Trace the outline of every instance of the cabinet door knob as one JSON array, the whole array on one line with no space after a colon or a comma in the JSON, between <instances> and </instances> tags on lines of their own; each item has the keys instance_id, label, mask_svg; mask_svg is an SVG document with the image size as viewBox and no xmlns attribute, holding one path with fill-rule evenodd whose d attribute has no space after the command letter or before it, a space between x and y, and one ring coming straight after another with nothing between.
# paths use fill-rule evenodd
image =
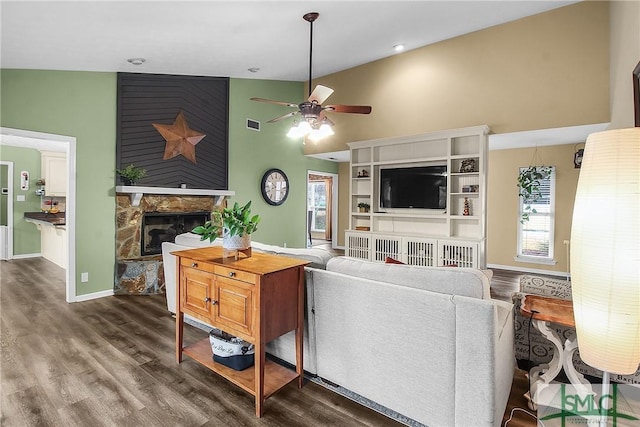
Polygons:
<instances>
[{"instance_id":1,"label":"cabinet door knob","mask_svg":"<svg viewBox=\"0 0 640 427\"><path fill-rule=\"evenodd\" d=\"M195 262L192 262L191 265L191 267L196 267L199 265Z\"/></svg>"},{"instance_id":2,"label":"cabinet door knob","mask_svg":"<svg viewBox=\"0 0 640 427\"><path fill-rule=\"evenodd\" d=\"M212 301L211 298L207 297L205 297L204 300L205 303Z\"/></svg>"},{"instance_id":3,"label":"cabinet door knob","mask_svg":"<svg viewBox=\"0 0 640 427\"><path fill-rule=\"evenodd\" d=\"M235 277L236 273L232 271L228 273L228 276L231 277Z\"/></svg>"}]
</instances>

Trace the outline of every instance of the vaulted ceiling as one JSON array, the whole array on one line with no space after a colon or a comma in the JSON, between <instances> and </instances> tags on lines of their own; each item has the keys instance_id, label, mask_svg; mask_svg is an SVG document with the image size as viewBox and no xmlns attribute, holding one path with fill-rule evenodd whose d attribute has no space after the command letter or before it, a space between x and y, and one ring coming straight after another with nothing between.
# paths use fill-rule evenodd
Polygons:
<instances>
[{"instance_id":1,"label":"vaulted ceiling","mask_svg":"<svg viewBox=\"0 0 640 427\"><path fill-rule=\"evenodd\" d=\"M315 11L321 15L314 25L314 76L322 76L395 54L392 46L403 43L408 50L570 4L577 1L252 1L87 1L13 1L1 0L1 36L0 65L4 68L179 74L301 81L308 80L309 24L301 18L306 12ZM131 58L145 58L145 63L137 66L126 61ZM252 73L249 68L260 68Z\"/></svg>"}]
</instances>

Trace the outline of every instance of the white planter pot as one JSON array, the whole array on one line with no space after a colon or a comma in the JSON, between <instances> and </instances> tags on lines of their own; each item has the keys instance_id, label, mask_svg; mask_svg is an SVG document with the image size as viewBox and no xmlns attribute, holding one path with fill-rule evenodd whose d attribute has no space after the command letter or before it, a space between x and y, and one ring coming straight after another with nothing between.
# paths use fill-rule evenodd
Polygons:
<instances>
[{"instance_id":1,"label":"white planter pot","mask_svg":"<svg viewBox=\"0 0 640 427\"><path fill-rule=\"evenodd\" d=\"M241 236L236 235L230 236L227 231L223 236L223 246L225 249L242 250L247 249L251 247L251 236L248 234Z\"/></svg>"}]
</instances>

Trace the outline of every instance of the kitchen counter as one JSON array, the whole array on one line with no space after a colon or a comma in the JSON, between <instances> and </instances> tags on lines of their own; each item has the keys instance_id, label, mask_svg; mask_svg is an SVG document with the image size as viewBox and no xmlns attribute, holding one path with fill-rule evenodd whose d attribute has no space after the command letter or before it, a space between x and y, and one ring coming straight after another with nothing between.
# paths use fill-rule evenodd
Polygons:
<instances>
[{"instance_id":1,"label":"kitchen counter","mask_svg":"<svg viewBox=\"0 0 640 427\"><path fill-rule=\"evenodd\" d=\"M54 214L50 213L40 212L25 212L24 215L25 221L43 225L60 226L66 225L66 216L65 212L59 212Z\"/></svg>"}]
</instances>

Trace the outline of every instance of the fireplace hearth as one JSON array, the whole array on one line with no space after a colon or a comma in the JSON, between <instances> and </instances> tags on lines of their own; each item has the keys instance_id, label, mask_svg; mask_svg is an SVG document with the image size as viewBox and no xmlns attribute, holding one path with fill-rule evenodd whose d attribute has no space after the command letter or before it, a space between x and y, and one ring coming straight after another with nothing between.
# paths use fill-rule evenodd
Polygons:
<instances>
[{"instance_id":1,"label":"fireplace hearth","mask_svg":"<svg viewBox=\"0 0 640 427\"><path fill-rule=\"evenodd\" d=\"M202 225L209 219L209 212L197 212L187 213L179 212L177 213L145 213L143 217L140 247L141 249L141 255L153 255L162 253L162 242L174 242L177 235L191 231L195 226Z\"/></svg>"}]
</instances>

